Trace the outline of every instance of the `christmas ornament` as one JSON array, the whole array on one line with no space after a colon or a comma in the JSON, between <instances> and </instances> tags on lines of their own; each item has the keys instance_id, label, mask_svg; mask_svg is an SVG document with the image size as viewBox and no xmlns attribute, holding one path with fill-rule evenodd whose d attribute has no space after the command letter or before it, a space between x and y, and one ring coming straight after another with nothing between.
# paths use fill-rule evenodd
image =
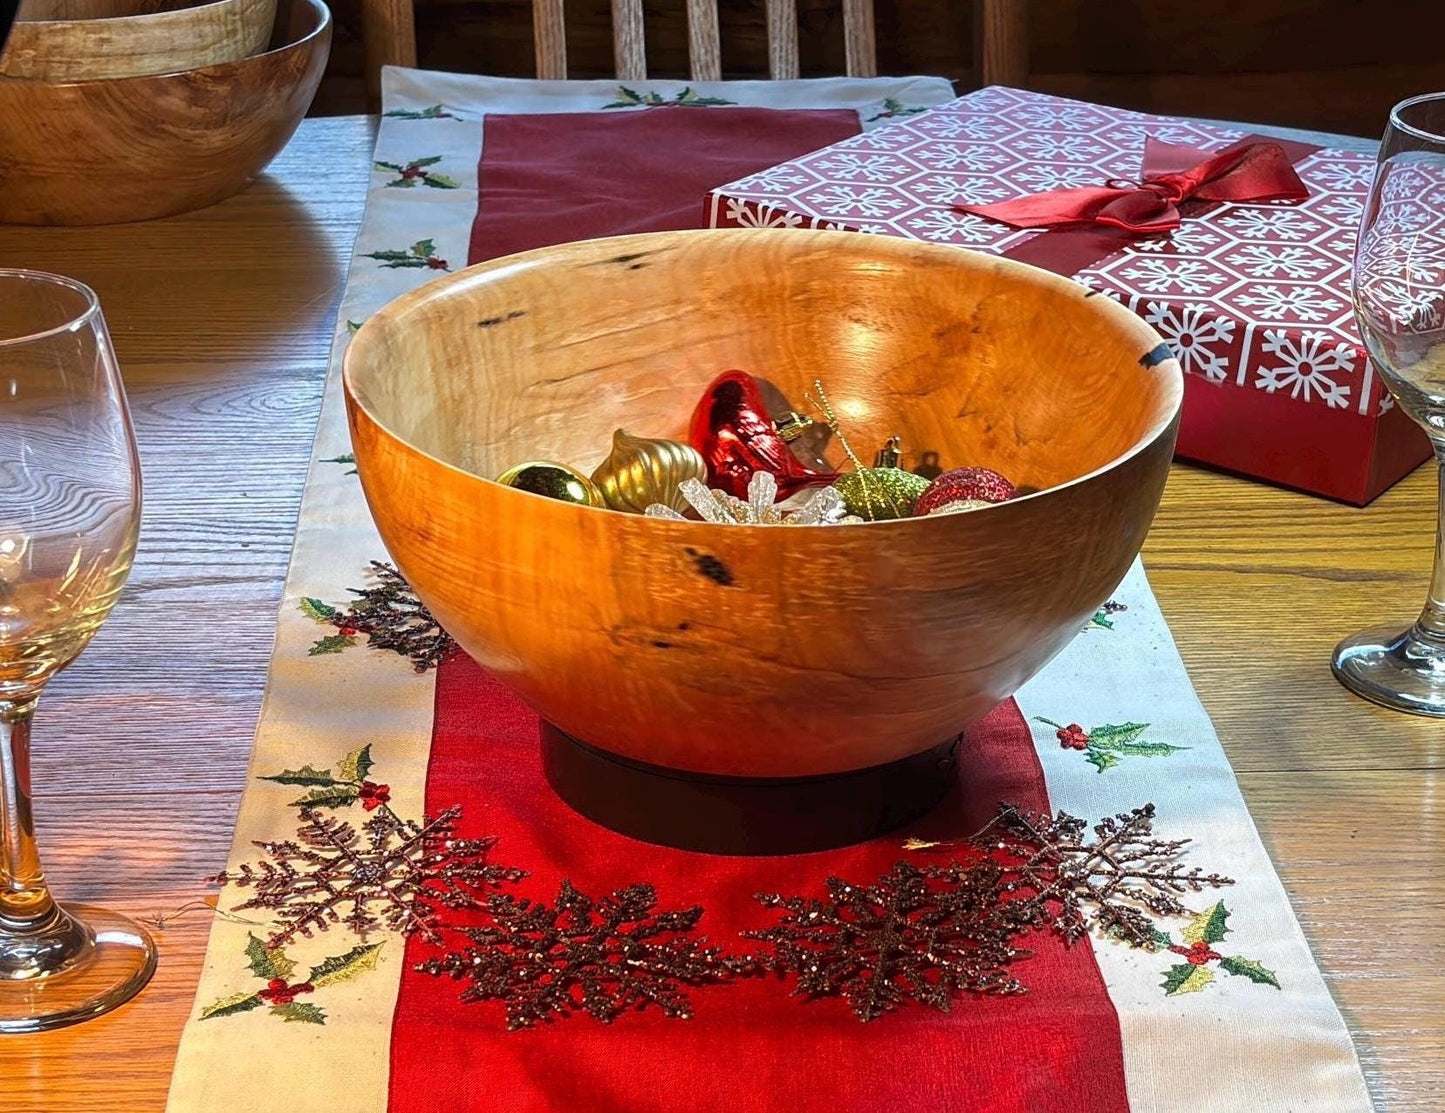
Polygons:
<instances>
[{"instance_id":1,"label":"christmas ornament","mask_svg":"<svg viewBox=\"0 0 1445 1113\"><path fill-rule=\"evenodd\" d=\"M752 376L737 370L724 373L711 383L692 414L689 440L706 461L708 484L736 497L743 497L754 472L773 473L785 497L807 486L831 483L836 474L812 470L795 457L767 413L759 385ZM797 432L807 427L799 425Z\"/></svg>"},{"instance_id":2,"label":"christmas ornament","mask_svg":"<svg viewBox=\"0 0 1445 1113\"><path fill-rule=\"evenodd\" d=\"M707 466L700 453L690 445L676 441L632 436L622 429L614 431L612 451L593 473L591 479L610 508L620 511L643 512L650 504L659 503L680 511L685 504L678 490L680 483L687 479L706 479Z\"/></svg>"},{"instance_id":3,"label":"christmas ornament","mask_svg":"<svg viewBox=\"0 0 1445 1113\"><path fill-rule=\"evenodd\" d=\"M254 895L230 910L264 909L279 925L265 943L272 949L340 924L365 940L369 932L389 930L440 941L439 923L443 909L478 908L484 904L487 891L526 876L523 871L488 863L487 856L496 839L463 839L456 834L461 809L456 805L420 822L402 818L386 806L379 807L360 827L317 810L326 803L319 801L300 809L301 824L292 840L255 842L267 857L255 865L244 863L234 872L222 872L210 880L252 890ZM290 783L304 783L310 767L290 772Z\"/></svg>"},{"instance_id":4,"label":"christmas ornament","mask_svg":"<svg viewBox=\"0 0 1445 1113\"><path fill-rule=\"evenodd\" d=\"M918 498L913 512L917 517L942 512L951 512L1004 502L1017 496L1017 489L1008 479L991 469L979 467L962 467L943 472L932 481Z\"/></svg>"},{"instance_id":5,"label":"christmas ornament","mask_svg":"<svg viewBox=\"0 0 1445 1113\"><path fill-rule=\"evenodd\" d=\"M784 441L790 444L797 440L809 429L818 423L811 417L794 411L790 411L772 420L777 432Z\"/></svg>"},{"instance_id":6,"label":"christmas ornament","mask_svg":"<svg viewBox=\"0 0 1445 1113\"><path fill-rule=\"evenodd\" d=\"M513 1031L584 1012L606 1025L626 1014L655 1007L666 1017L686 1019L692 1014L687 988L723 982L755 971L750 958L729 956L692 933L703 915L702 906L659 911L656 889L647 883L632 884L595 900L564 879L553 903L493 894L486 907L487 923L455 929L470 943L417 963L416 971L467 982L459 997L465 1002L498 1001L505 1003L507 1028Z\"/></svg>"},{"instance_id":7,"label":"christmas ornament","mask_svg":"<svg viewBox=\"0 0 1445 1113\"><path fill-rule=\"evenodd\" d=\"M907 518L913 514L916 502L929 485L929 481L922 477L895 467L862 468L842 475L834 482L834 489L841 493L847 511L867 521Z\"/></svg>"},{"instance_id":8,"label":"christmas ornament","mask_svg":"<svg viewBox=\"0 0 1445 1113\"><path fill-rule=\"evenodd\" d=\"M865 1023L913 1001L949 1012L954 991L999 995L1023 994L1027 990L1006 968L1033 953L1015 944L1022 930L1005 893L1004 871L997 862L984 861L972 864L921 868L901 861L867 887L828 877L826 899L760 893L758 901L784 914L773 927L743 933L771 945L771 950L757 959L765 970L796 975L795 995L810 997L842 996Z\"/></svg>"},{"instance_id":9,"label":"christmas ornament","mask_svg":"<svg viewBox=\"0 0 1445 1113\"><path fill-rule=\"evenodd\" d=\"M831 487L815 490L797 509L786 510L776 505L777 485L776 478L767 472L755 472L749 482L747 500L739 499L722 491L710 490L697 480L687 479L680 486L682 496L704 521L716 524L771 525L829 525L858 523L861 519L848 515L841 495ZM682 520L688 520L670 506L654 504L645 509L646 516Z\"/></svg>"},{"instance_id":10,"label":"christmas ornament","mask_svg":"<svg viewBox=\"0 0 1445 1113\"><path fill-rule=\"evenodd\" d=\"M589 478L569 466L549 461L530 461L513 466L498 477L497 482L510 487L561 501L587 506L602 507L606 505L601 493Z\"/></svg>"}]
</instances>

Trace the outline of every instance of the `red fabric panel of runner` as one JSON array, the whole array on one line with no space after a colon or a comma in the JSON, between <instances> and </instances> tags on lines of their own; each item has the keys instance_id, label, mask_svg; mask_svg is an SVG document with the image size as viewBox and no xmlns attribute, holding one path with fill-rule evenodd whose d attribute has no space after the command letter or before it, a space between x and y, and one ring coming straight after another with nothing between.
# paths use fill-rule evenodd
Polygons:
<instances>
[{"instance_id":1,"label":"red fabric panel of runner","mask_svg":"<svg viewBox=\"0 0 1445 1113\"><path fill-rule=\"evenodd\" d=\"M470 240L469 264L528 249L597 237L698 227L703 198L710 189L832 144L859 132L858 113L850 110L784 111L760 108L704 108L672 106L645 110L547 115L489 115L485 118L479 178L479 205Z\"/></svg>"},{"instance_id":2,"label":"red fabric panel of runner","mask_svg":"<svg viewBox=\"0 0 1445 1113\"><path fill-rule=\"evenodd\" d=\"M1087 940L1069 950L1046 934L1030 941L1038 953L1015 968L1031 993L1014 999L960 996L950 1014L915 1005L863 1025L842 1001L791 998L789 983L764 978L691 989L694 1018L671 1021L654 1010L626 1015L607 1027L585 1015L508 1033L501 1003L461 1004L458 983L414 972L413 964L435 951L417 937L408 941L392 1033L389 1109L394 1113L526 1113L567 1109L597 1113L657 1113L719 1109L738 1113L968 1110L978 1113L1110 1112L1128 1110L1118 1021ZM936 839L968 836L989 820L999 800L1047 811L1047 791L1027 725L1011 700L970 731L960 753L958 791L910 830L838 851L784 857L734 858L676 851L623 838L574 814L553 795L541 773L537 716L466 657L457 654L438 669L427 810L463 805L463 836L497 835L493 860L530 871L514 893L550 903L564 878L594 897L642 880L657 886L660 909L705 907L697 933L736 952L747 947L738 932L768 926L777 916L754 900L757 891L821 895L829 875L868 884L900 858L906 833ZM480 208L472 239L472 258L590 235L695 224L706 189L836 140L844 116L856 131L855 114L672 108L609 116L488 117ZM694 134L710 169L691 168ZM508 191L494 208L491 188L501 179ZM600 196L614 199L614 216L598 207Z\"/></svg>"}]
</instances>

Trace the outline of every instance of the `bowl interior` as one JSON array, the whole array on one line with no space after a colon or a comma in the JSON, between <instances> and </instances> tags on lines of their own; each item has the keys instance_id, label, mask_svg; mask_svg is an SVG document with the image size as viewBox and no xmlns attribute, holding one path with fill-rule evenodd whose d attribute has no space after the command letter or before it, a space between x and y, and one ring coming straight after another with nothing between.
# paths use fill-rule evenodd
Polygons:
<instances>
[{"instance_id":1,"label":"bowl interior","mask_svg":"<svg viewBox=\"0 0 1445 1113\"><path fill-rule=\"evenodd\" d=\"M1025 486L1048 488L1098 470L1153 438L1172 418L1179 402L1177 381L1145 366L1158 337L1122 307L1045 272L963 250L870 235L796 230L746 230L672 233L570 244L515 256L427 285L375 315L355 338L347 372L357 399L381 425L422 452L489 479L522 460L553 459L591 470L607 453L616 426L638 435L681 437L703 387L724 369L742 368L773 384L778 404L806 411L805 392L820 378L856 453L867 461L889 435L902 436L907 468L933 452L942 466L987 465ZM838 465L844 454L832 443L824 455Z\"/></svg>"}]
</instances>

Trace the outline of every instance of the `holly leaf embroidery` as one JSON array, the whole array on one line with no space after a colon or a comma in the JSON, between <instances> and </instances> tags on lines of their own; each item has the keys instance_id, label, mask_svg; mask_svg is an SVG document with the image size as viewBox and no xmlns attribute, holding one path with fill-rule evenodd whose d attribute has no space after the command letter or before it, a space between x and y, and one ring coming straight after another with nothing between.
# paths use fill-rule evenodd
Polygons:
<instances>
[{"instance_id":1,"label":"holly leaf embroidery","mask_svg":"<svg viewBox=\"0 0 1445 1113\"><path fill-rule=\"evenodd\" d=\"M355 637L338 633L320 638L308 649L308 655L312 656L339 653L356 644Z\"/></svg>"},{"instance_id":2,"label":"holly leaf embroidery","mask_svg":"<svg viewBox=\"0 0 1445 1113\"><path fill-rule=\"evenodd\" d=\"M316 788L297 799L290 802L290 806L309 808L316 808L320 807L331 808L347 807L355 803L358 798L358 790L355 786L336 784L331 787Z\"/></svg>"},{"instance_id":3,"label":"holly leaf embroidery","mask_svg":"<svg viewBox=\"0 0 1445 1113\"><path fill-rule=\"evenodd\" d=\"M346 325L348 332L353 334L359 330L363 322L347 319Z\"/></svg>"},{"instance_id":4,"label":"holly leaf embroidery","mask_svg":"<svg viewBox=\"0 0 1445 1113\"><path fill-rule=\"evenodd\" d=\"M1120 750L1138 738L1150 724L1144 723L1127 722L1122 724L1106 724L1096 727L1089 731L1090 745L1103 749Z\"/></svg>"},{"instance_id":5,"label":"holly leaf embroidery","mask_svg":"<svg viewBox=\"0 0 1445 1113\"><path fill-rule=\"evenodd\" d=\"M410 253L412 257L425 260L433 255L435 250L434 240L430 238L417 241L410 247Z\"/></svg>"},{"instance_id":6,"label":"holly leaf embroidery","mask_svg":"<svg viewBox=\"0 0 1445 1113\"><path fill-rule=\"evenodd\" d=\"M273 979L288 980L295 969L295 964L281 948L272 949L267 947L264 941L252 933L248 933L247 943L245 953L252 973L257 977L269 981Z\"/></svg>"},{"instance_id":7,"label":"holly leaf embroidery","mask_svg":"<svg viewBox=\"0 0 1445 1113\"><path fill-rule=\"evenodd\" d=\"M337 768L339 780L355 782L364 781L374 765L370 753L371 745L367 745L346 755L339 763Z\"/></svg>"},{"instance_id":8,"label":"holly leaf embroidery","mask_svg":"<svg viewBox=\"0 0 1445 1113\"><path fill-rule=\"evenodd\" d=\"M307 764L297 770L284 770L278 774L257 778L266 781L284 784L307 786L328 786L336 784L336 779L329 770L316 770Z\"/></svg>"},{"instance_id":9,"label":"holly leaf embroidery","mask_svg":"<svg viewBox=\"0 0 1445 1113\"><path fill-rule=\"evenodd\" d=\"M411 166L419 168L437 164L442 160L443 156L428 156L430 157L412 160Z\"/></svg>"},{"instance_id":10,"label":"holly leaf embroidery","mask_svg":"<svg viewBox=\"0 0 1445 1113\"><path fill-rule=\"evenodd\" d=\"M325 622L333 617L338 613L336 608L315 597L303 597L299 602L299 607L306 616L318 622ZM322 462L351 462L337 459Z\"/></svg>"},{"instance_id":11,"label":"holly leaf embroidery","mask_svg":"<svg viewBox=\"0 0 1445 1113\"><path fill-rule=\"evenodd\" d=\"M1086 761L1096 766L1100 773L1117 765L1119 760L1116 754L1103 750L1090 747L1086 755Z\"/></svg>"},{"instance_id":12,"label":"holly leaf embroidery","mask_svg":"<svg viewBox=\"0 0 1445 1113\"><path fill-rule=\"evenodd\" d=\"M424 176L422 180L425 185L432 188L451 189L458 188L458 182L450 176L432 173Z\"/></svg>"},{"instance_id":13,"label":"holly leaf embroidery","mask_svg":"<svg viewBox=\"0 0 1445 1113\"><path fill-rule=\"evenodd\" d=\"M1212 943L1220 942L1228 932L1226 921L1230 914L1221 900L1205 911L1195 915L1181 933L1184 942L1191 944L1199 942Z\"/></svg>"},{"instance_id":14,"label":"holly leaf embroidery","mask_svg":"<svg viewBox=\"0 0 1445 1113\"><path fill-rule=\"evenodd\" d=\"M330 957L311 969L306 980L314 987L318 988L331 984L350 980L376 967L383 944L376 943L358 946L342 955Z\"/></svg>"},{"instance_id":15,"label":"holly leaf embroidery","mask_svg":"<svg viewBox=\"0 0 1445 1113\"><path fill-rule=\"evenodd\" d=\"M289 1002L272 1006L271 1011L272 1015L280 1016L285 1022L298 1022L320 1024L325 1024L326 1014L319 1006L304 1002Z\"/></svg>"},{"instance_id":16,"label":"holly leaf embroidery","mask_svg":"<svg viewBox=\"0 0 1445 1113\"><path fill-rule=\"evenodd\" d=\"M1245 977L1258 984L1268 984L1280 990L1281 987L1274 972L1264 967L1257 960L1228 956L1220 960L1219 964L1222 969L1231 974Z\"/></svg>"},{"instance_id":17,"label":"holly leaf embroidery","mask_svg":"<svg viewBox=\"0 0 1445 1113\"><path fill-rule=\"evenodd\" d=\"M1162 985L1167 996L1175 996L1187 993L1198 992L1213 982L1214 974L1206 965L1195 965L1188 963L1182 963L1170 967L1166 972Z\"/></svg>"},{"instance_id":18,"label":"holly leaf embroidery","mask_svg":"<svg viewBox=\"0 0 1445 1113\"><path fill-rule=\"evenodd\" d=\"M261 1006L264 1002L257 993L248 993L242 992L216 1001L201 1010L200 1019L207 1019L238 1014Z\"/></svg>"},{"instance_id":19,"label":"holly leaf embroidery","mask_svg":"<svg viewBox=\"0 0 1445 1113\"><path fill-rule=\"evenodd\" d=\"M1113 621L1106 617L1105 612L1099 611L1092 617L1091 622L1095 626L1107 629L1113 629L1114 625Z\"/></svg>"},{"instance_id":20,"label":"holly leaf embroidery","mask_svg":"<svg viewBox=\"0 0 1445 1113\"><path fill-rule=\"evenodd\" d=\"M400 172L403 168L400 164L378 160L374 164L375 168L389 171Z\"/></svg>"}]
</instances>

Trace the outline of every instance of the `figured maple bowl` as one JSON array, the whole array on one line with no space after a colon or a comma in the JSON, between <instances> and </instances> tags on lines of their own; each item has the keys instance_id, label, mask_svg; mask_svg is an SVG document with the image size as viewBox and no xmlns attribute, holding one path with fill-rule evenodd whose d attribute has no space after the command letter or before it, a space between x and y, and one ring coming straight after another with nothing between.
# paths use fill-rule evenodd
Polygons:
<instances>
[{"instance_id":1,"label":"figured maple bowl","mask_svg":"<svg viewBox=\"0 0 1445 1113\"><path fill-rule=\"evenodd\" d=\"M205 3L171 0L25 0L0 58L0 76L57 82L91 80L183 71L245 58L264 49L271 37L277 0L212 0Z\"/></svg>"},{"instance_id":2,"label":"figured maple bowl","mask_svg":"<svg viewBox=\"0 0 1445 1113\"><path fill-rule=\"evenodd\" d=\"M279 0L271 49L247 58L174 73L65 83L0 77L0 223L86 225L144 220L205 207L240 191L285 146L311 104L328 57L333 23L323 0Z\"/></svg>"},{"instance_id":3,"label":"figured maple bowl","mask_svg":"<svg viewBox=\"0 0 1445 1113\"><path fill-rule=\"evenodd\" d=\"M427 284L375 313L352 340L344 365L346 401L360 480L385 545L422 599L467 652L563 731L619 756L682 770L757 777L827 774L880 765L944 743L1014 692L1080 631L1128 570L1154 517L1172 454L1182 393L1181 371L1150 327L1110 299L1031 267L948 247L870 235L794 230L667 232L569 244L503 258ZM557 459L589 471L609 452L613 430L680 439L705 384L730 367L763 376L797 409L814 378L822 378L852 444L869 453L893 433L903 437L906 467L933 451L945 465L987 464L1037 492L976 512L838 527L737 527L662 520L568 504L502 486L489 479L520 460Z\"/></svg>"}]
</instances>

